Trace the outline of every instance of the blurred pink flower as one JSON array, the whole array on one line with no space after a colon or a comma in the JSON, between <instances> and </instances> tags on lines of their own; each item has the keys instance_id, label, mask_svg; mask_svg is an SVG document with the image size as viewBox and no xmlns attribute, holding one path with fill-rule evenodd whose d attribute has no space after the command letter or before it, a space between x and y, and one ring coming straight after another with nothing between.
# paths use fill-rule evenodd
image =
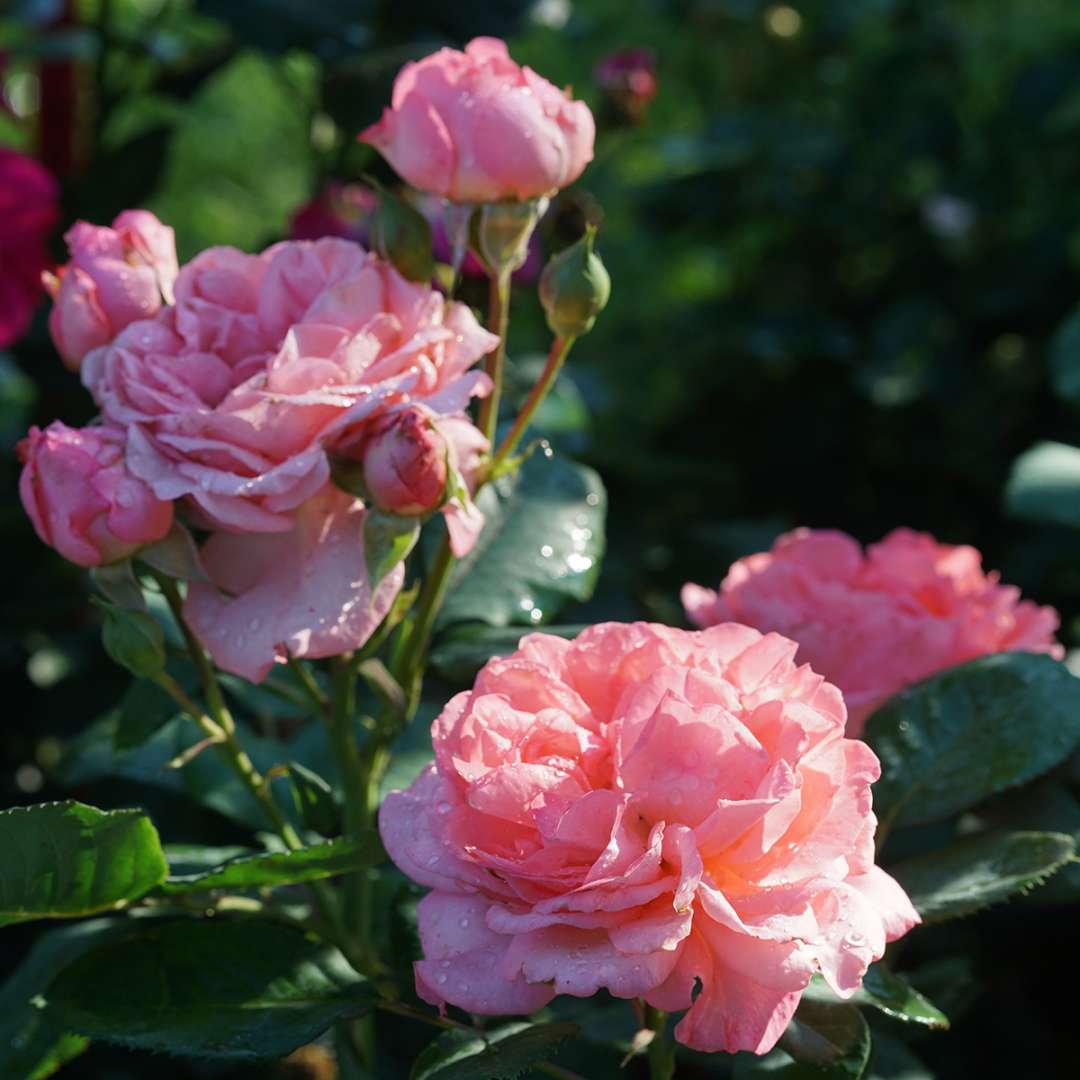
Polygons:
<instances>
[{"instance_id":1,"label":"blurred pink flower","mask_svg":"<svg viewBox=\"0 0 1080 1080\"><path fill-rule=\"evenodd\" d=\"M46 286L55 301L48 321L52 338L66 365L76 371L88 351L108 343L131 322L153 317L164 303L172 301L172 288L178 272L173 230L160 222L151 212L131 209L120 214L110 227L99 227L80 220L64 236L72 257L55 275L46 275Z\"/></svg>"},{"instance_id":2,"label":"blurred pink flower","mask_svg":"<svg viewBox=\"0 0 1080 1080\"><path fill-rule=\"evenodd\" d=\"M646 48L627 48L611 53L598 64L594 71L594 80L620 115L631 122L637 123L643 120L649 105L658 92L655 52Z\"/></svg>"},{"instance_id":3,"label":"blurred pink flower","mask_svg":"<svg viewBox=\"0 0 1080 1080\"><path fill-rule=\"evenodd\" d=\"M432 890L417 907L424 958L415 964L417 991L427 1001L485 1015L534 1012L560 993L588 997L603 988L619 998L641 997L663 1011L687 1010L675 1037L695 1049L766 1052L785 1029L810 978L818 972L841 997L855 993L870 962L919 919L901 888L875 865L870 785L879 775L878 761L866 744L844 738L845 709L839 692L806 666L794 666L795 643L730 623L697 633L644 624L592 626L572 642L538 633L523 638L516 654L488 662L471 691L455 696L432 727L436 761L408 790L389 795L378 820L386 848L401 871Z\"/></svg>"},{"instance_id":4,"label":"blurred pink flower","mask_svg":"<svg viewBox=\"0 0 1080 1080\"><path fill-rule=\"evenodd\" d=\"M324 186L317 196L298 210L292 218L290 237L295 240L315 240L327 237L337 237L352 240L367 247L369 222L377 207L377 196L368 188L359 184L332 182Z\"/></svg>"},{"instance_id":5,"label":"blurred pink flower","mask_svg":"<svg viewBox=\"0 0 1080 1080\"><path fill-rule=\"evenodd\" d=\"M470 396L488 392L488 377L471 369L496 341L465 307L402 277L394 268L345 239L285 242L254 256L229 248L211 248L183 267L175 283L175 305L163 308L154 319L130 324L111 344L88 354L81 373L108 423L126 428L128 466L164 500L180 499L193 522L219 532L204 548L213 585L192 584L187 605L193 625L220 666L258 681L286 651L303 656L326 656L362 645L379 605L373 607L362 556L363 505L330 489L330 454L361 460L372 429L390 414L419 405L441 424L463 419ZM441 508L452 524L456 553L467 551L475 530L456 528L457 520L474 521L478 513L470 500L459 497ZM247 609L274 595L280 604L275 621ZM332 590L324 577L336 558L346 578ZM392 597L401 579L399 569L375 597ZM278 542L244 535L231 539L224 534L278 533ZM321 535L313 505L327 514ZM278 565L287 552L300 561L289 567Z\"/></svg>"},{"instance_id":6,"label":"blurred pink flower","mask_svg":"<svg viewBox=\"0 0 1080 1080\"><path fill-rule=\"evenodd\" d=\"M23 336L42 297L41 275L52 263L48 248L48 240L59 216L57 185L50 173L36 161L8 148L0 147L0 348L5 348Z\"/></svg>"},{"instance_id":7,"label":"blurred pink flower","mask_svg":"<svg viewBox=\"0 0 1080 1080\"><path fill-rule=\"evenodd\" d=\"M779 538L771 550L736 561L717 592L688 583L681 594L690 620L701 627L732 620L787 636L799 643L799 658L841 688L849 710L848 735L858 737L871 711L903 688L942 669L987 654L1011 650L1045 652L1060 660L1064 650L1053 638L1060 621L1055 610L1021 599L1017 588L999 583L997 574L982 572L980 552L971 547L939 544L930 535L899 528L863 552L854 538L837 531L800 529Z\"/></svg>"},{"instance_id":8,"label":"blurred pink flower","mask_svg":"<svg viewBox=\"0 0 1080 1080\"><path fill-rule=\"evenodd\" d=\"M382 118L359 135L360 140L377 147L403 179L416 188L459 202L493 202L507 199L524 200L549 194L575 181L592 158L595 128L589 109L526 67L519 67L509 56L505 42L481 36L468 44L464 52L446 48L404 67L395 80L391 107L384 110Z\"/></svg>"},{"instance_id":9,"label":"blurred pink flower","mask_svg":"<svg viewBox=\"0 0 1080 1080\"><path fill-rule=\"evenodd\" d=\"M122 560L146 545L161 539L169 532L173 518L172 504L157 499L148 486L129 472L124 461L124 432L113 428L99 427L72 429L56 420L44 430L34 427L17 448L23 467L19 487L22 503L40 538L70 561L87 568Z\"/></svg>"}]
</instances>

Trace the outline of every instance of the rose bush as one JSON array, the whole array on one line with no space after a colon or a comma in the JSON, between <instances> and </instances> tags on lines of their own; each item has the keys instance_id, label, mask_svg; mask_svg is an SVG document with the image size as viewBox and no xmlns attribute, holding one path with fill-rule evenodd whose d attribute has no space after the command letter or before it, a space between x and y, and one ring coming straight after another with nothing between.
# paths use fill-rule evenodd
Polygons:
<instances>
[{"instance_id":1,"label":"rose bush","mask_svg":"<svg viewBox=\"0 0 1080 1080\"><path fill-rule=\"evenodd\" d=\"M417 990L425 1000L483 1014L533 1012L559 992L589 997L603 987L618 997L641 997L661 1010L689 1010L675 1031L678 1039L697 1049L766 1052L782 1033L812 975L819 972L841 997L855 992L869 963L919 920L901 888L875 864L870 786L880 773L877 759L864 743L844 738L845 709L840 693L807 666L795 666L796 643L731 623L695 633L645 624L599 624L571 642L541 634L527 636L513 656L488 662L471 690L453 698L431 728L437 762L406 791L389 795L379 819L385 846L400 869L433 890L417 908L424 958L416 964Z\"/></svg>"},{"instance_id":2,"label":"rose bush","mask_svg":"<svg viewBox=\"0 0 1080 1080\"><path fill-rule=\"evenodd\" d=\"M372 432L397 412L422 407L428 424L440 429L449 460L468 481L483 440L462 413L471 396L486 392L486 376L470 369L495 341L466 307L401 277L393 268L347 240L329 239L282 243L257 256L226 248L208 250L183 267L174 282L175 303L162 306L154 318L132 321L110 342L89 352L80 372L108 424L124 432L129 470L164 501L181 500L186 518L215 534L203 546L204 563L211 581L192 583L186 604L192 626L222 668L258 681L280 656L329 656L362 644L381 619L402 580L398 567L372 596L363 555L363 505L331 489L331 457L362 463ZM437 455L429 460L439 492L427 491L428 510L442 503L457 553L469 548L482 519L461 489L442 500L447 462ZM102 286L127 269L105 261L98 268ZM336 575L337 587L327 588L326 575Z\"/></svg>"},{"instance_id":3,"label":"rose bush","mask_svg":"<svg viewBox=\"0 0 1080 1080\"><path fill-rule=\"evenodd\" d=\"M863 553L856 540L838 531L800 529L779 538L771 550L736 561L717 591L688 583L681 594L689 618L700 628L734 619L765 632L775 631L799 642L799 657L842 689L849 713L848 734L858 737L870 712L895 692L944 668L981 656L1008 650L1046 652L1059 659L1065 654L1053 637L1059 621L1055 610L1020 599L1019 590L982 571L980 552L969 546L941 545L929 535L899 528Z\"/></svg>"},{"instance_id":4,"label":"rose bush","mask_svg":"<svg viewBox=\"0 0 1080 1080\"><path fill-rule=\"evenodd\" d=\"M592 158L595 129L591 111L527 67L518 66L510 57L505 43L495 38L476 38L462 51L446 49L404 67L395 80L391 105L379 121L362 132L359 139L376 147L405 180L416 188L456 202L495 202L506 199L523 200L545 196L575 181Z\"/></svg>"}]
</instances>

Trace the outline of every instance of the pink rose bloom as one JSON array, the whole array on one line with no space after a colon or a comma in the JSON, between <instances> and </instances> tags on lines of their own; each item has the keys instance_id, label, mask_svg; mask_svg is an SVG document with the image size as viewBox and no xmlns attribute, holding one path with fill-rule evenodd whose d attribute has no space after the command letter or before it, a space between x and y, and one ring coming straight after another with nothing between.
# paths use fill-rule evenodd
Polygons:
<instances>
[{"instance_id":1,"label":"pink rose bloom","mask_svg":"<svg viewBox=\"0 0 1080 1080\"><path fill-rule=\"evenodd\" d=\"M652 624L593 625L572 642L542 634L526 635L514 655L489 661L471 691L455 696L432 727L436 761L407 791L391 793L380 812L380 834L401 871L432 890L417 907L424 958L415 964L417 991L425 1001L486 1015L527 1013L544 1006L557 994L589 996L604 988L619 998L641 997L663 1011L689 1010L676 1029L676 1038L697 1050L767 1052L785 1029L810 978L817 972L843 998L855 993L870 962L919 920L904 892L875 864L870 785L879 777L878 759L864 743L844 738L845 708L839 692L807 667L794 665L795 643L732 623L693 633Z\"/></svg>"},{"instance_id":2,"label":"pink rose bloom","mask_svg":"<svg viewBox=\"0 0 1080 1080\"><path fill-rule=\"evenodd\" d=\"M363 644L375 615L362 557L362 505L329 491L331 454L360 460L371 432L390 415L419 404L442 425L462 417L471 396L489 390L487 376L471 369L496 343L465 306L404 278L392 267L345 239L281 243L256 256L228 248L211 248L183 267L175 283L175 305L164 307L153 320L132 323L109 346L95 350L83 361L82 376L109 423L126 428L128 466L163 499L180 500L195 523L219 533L206 544L206 565L220 592L203 583L189 589L188 612L195 629L221 667L256 682L284 655L329 656ZM273 598L293 606L275 621L248 612L249 593ZM442 508L448 517L473 523L477 512L470 500L458 499ZM280 543L260 542L266 559L247 558L252 533L280 534ZM335 555L351 607L343 610L339 588L327 589ZM286 550L296 559L296 580L286 589L280 580ZM401 581L399 569L379 592L384 613ZM456 552L468 550L475 529L453 529ZM323 544L310 501L327 513Z\"/></svg>"},{"instance_id":3,"label":"pink rose bloom","mask_svg":"<svg viewBox=\"0 0 1080 1080\"><path fill-rule=\"evenodd\" d=\"M1065 653L1053 636L1060 622L1055 610L1021 599L1018 588L1001 584L996 573L983 573L980 553L972 547L939 544L930 535L899 528L864 552L852 537L837 531L800 529L779 538L771 550L736 561L717 592L688 583L681 595L690 620L701 627L732 620L786 635L799 643L799 656L841 689L849 710L848 735L858 738L870 713L896 692L945 668L988 654L1012 650L1044 652L1060 660Z\"/></svg>"},{"instance_id":4,"label":"pink rose bloom","mask_svg":"<svg viewBox=\"0 0 1080 1080\"><path fill-rule=\"evenodd\" d=\"M178 272L173 231L146 210L131 210L121 213L108 228L79 221L64 235L72 258L55 276L47 275L46 285L55 302L48 322L52 338L66 365L76 371L88 352L107 343L132 322L153 317L163 305L172 301L172 288Z\"/></svg>"},{"instance_id":5,"label":"pink rose bloom","mask_svg":"<svg viewBox=\"0 0 1080 1080\"><path fill-rule=\"evenodd\" d=\"M376 147L410 185L456 202L475 203L530 199L549 194L574 182L592 159L595 130L592 114L584 103L574 100L527 67L519 67L509 56L505 42L481 36L468 44L464 52L445 48L420 61L407 64L395 79L391 104L380 120L361 133L359 139Z\"/></svg>"},{"instance_id":6,"label":"pink rose bloom","mask_svg":"<svg viewBox=\"0 0 1080 1080\"><path fill-rule=\"evenodd\" d=\"M40 538L69 560L83 567L93 567L125 559L142 547L165 537L173 522L173 505L156 498L148 486L129 472L124 463L124 432L105 427L70 428L57 420L44 430L34 427L17 448L23 467L19 487L21 500Z\"/></svg>"},{"instance_id":7,"label":"pink rose bloom","mask_svg":"<svg viewBox=\"0 0 1080 1080\"><path fill-rule=\"evenodd\" d=\"M52 262L48 249L48 239L58 218L58 194L56 182L47 170L37 162L8 148L0 147L0 348L6 348L22 336L28 328L35 309L42 298L41 275Z\"/></svg>"}]
</instances>

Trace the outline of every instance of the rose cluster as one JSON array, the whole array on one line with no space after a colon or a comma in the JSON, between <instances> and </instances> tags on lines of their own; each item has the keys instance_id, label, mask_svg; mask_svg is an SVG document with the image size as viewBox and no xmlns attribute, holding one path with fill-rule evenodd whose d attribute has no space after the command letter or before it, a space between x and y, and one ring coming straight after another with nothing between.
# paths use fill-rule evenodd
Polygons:
<instances>
[{"instance_id":1,"label":"rose cluster","mask_svg":"<svg viewBox=\"0 0 1080 1080\"><path fill-rule=\"evenodd\" d=\"M661 1010L688 1010L675 1032L680 1041L703 1051L769 1050L785 1029L811 976L819 973L837 994L847 997L858 988L868 965L919 919L899 885L875 865L870 786L880 773L876 757L864 743L844 737L845 709L839 690L793 660L797 644L732 623L693 633L644 624L600 624L570 642L539 633L525 637L514 655L488 662L471 691L454 697L432 727L435 762L407 791L390 794L379 816L384 845L400 869L432 890L417 907L424 957L416 965L417 992L426 1000L482 1014L525 1013L540 1008L560 993L588 997L603 988L619 998L640 997Z\"/></svg>"},{"instance_id":2,"label":"rose cluster","mask_svg":"<svg viewBox=\"0 0 1080 1080\"><path fill-rule=\"evenodd\" d=\"M863 552L856 540L838 531L801 529L778 538L772 549L740 560L733 565L717 591L688 583L681 596L691 621L701 627L732 621L783 634L799 643L799 657L841 689L849 712L848 735L859 736L868 715L882 702L906 686L940 670L991 653L1013 650L1045 652L1061 660L1064 650L1053 638L1059 622L1056 611L1021 599L1018 589L983 571L979 552L971 547L940 544L927 534L899 528Z\"/></svg>"},{"instance_id":3,"label":"rose cluster","mask_svg":"<svg viewBox=\"0 0 1080 1080\"><path fill-rule=\"evenodd\" d=\"M460 486L447 498L449 469L466 479L486 444L463 412L472 395L485 393L487 378L472 367L496 342L467 308L402 275L354 243L339 239L285 242L254 256L229 248L209 249L178 270L170 231L145 211L123 213L107 230L80 223L67 234L73 258L59 275L51 324L55 340L101 409L101 424L77 433L56 424L24 443L23 498L41 537L83 566L111 562L163 537L176 507L185 521L209 534L200 551L207 579L191 583L185 607L190 623L221 668L259 681L279 657L334 655L362 644L381 620L401 583L400 567L371 589L362 545L366 502L331 482L332 461L359 466L371 501L392 513L416 515L443 510L458 553L470 548L480 518Z\"/></svg>"}]
</instances>

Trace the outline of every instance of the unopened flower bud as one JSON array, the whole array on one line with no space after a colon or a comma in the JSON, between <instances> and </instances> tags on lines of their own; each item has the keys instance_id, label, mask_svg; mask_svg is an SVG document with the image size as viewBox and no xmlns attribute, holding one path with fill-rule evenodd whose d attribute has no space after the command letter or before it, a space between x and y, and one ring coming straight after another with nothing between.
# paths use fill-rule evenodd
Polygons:
<instances>
[{"instance_id":1,"label":"unopened flower bud","mask_svg":"<svg viewBox=\"0 0 1080 1080\"><path fill-rule=\"evenodd\" d=\"M390 414L370 438L364 450L364 482L371 499L378 508L401 516L418 516L434 510L443 500L447 478L447 443L423 411L414 407Z\"/></svg>"},{"instance_id":2,"label":"unopened flower bud","mask_svg":"<svg viewBox=\"0 0 1080 1080\"><path fill-rule=\"evenodd\" d=\"M479 254L496 274L509 274L523 266L529 256L529 243L539 218L543 215L550 201L545 197L528 201L485 203L473 217L474 243Z\"/></svg>"},{"instance_id":3,"label":"unopened flower bud","mask_svg":"<svg viewBox=\"0 0 1080 1080\"><path fill-rule=\"evenodd\" d=\"M610 294L610 278L600 258L593 250L596 229L590 226L579 240L549 261L540 278L539 295L551 330L557 337L565 339L577 337L591 330L599 313L607 304Z\"/></svg>"},{"instance_id":4,"label":"unopened flower bud","mask_svg":"<svg viewBox=\"0 0 1080 1080\"><path fill-rule=\"evenodd\" d=\"M111 605L107 607L102 634L103 645L110 658L137 677L153 678L162 672L165 662L164 634L160 626L152 616L145 612L125 610Z\"/></svg>"},{"instance_id":5,"label":"unopened flower bud","mask_svg":"<svg viewBox=\"0 0 1080 1080\"><path fill-rule=\"evenodd\" d=\"M372 220L370 233L372 245L379 254L393 264L403 276L411 280L425 283L430 282L434 272L433 239L429 222L417 209L391 192L380 188L377 208Z\"/></svg>"}]
</instances>

